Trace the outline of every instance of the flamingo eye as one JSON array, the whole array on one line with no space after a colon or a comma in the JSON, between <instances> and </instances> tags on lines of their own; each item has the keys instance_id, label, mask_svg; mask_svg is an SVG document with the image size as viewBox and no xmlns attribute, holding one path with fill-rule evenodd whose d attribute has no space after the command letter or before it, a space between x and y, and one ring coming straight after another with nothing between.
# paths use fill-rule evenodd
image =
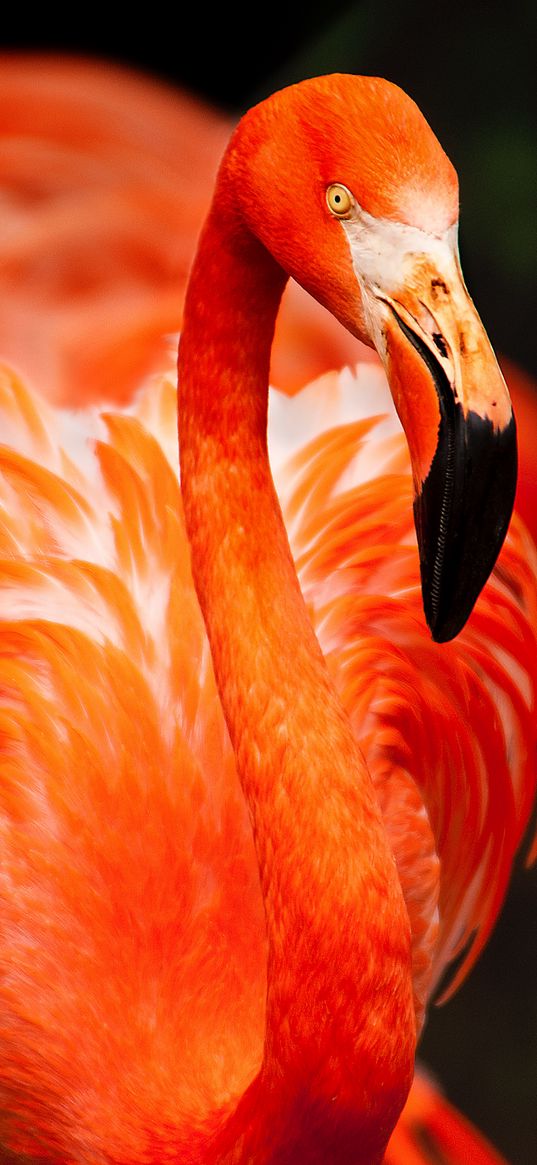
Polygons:
<instances>
[{"instance_id":1,"label":"flamingo eye","mask_svg":"<svg viewBox=\"0 0 537 1165\"><path fill-rule=\"evenodd\" d=\"M334 216L341 219L349 218L355 206L355 200L352 194L347 187L339 183L334 183L329 186L326 191L326 200L329 209Z\"/></svg>"}]
</instances>

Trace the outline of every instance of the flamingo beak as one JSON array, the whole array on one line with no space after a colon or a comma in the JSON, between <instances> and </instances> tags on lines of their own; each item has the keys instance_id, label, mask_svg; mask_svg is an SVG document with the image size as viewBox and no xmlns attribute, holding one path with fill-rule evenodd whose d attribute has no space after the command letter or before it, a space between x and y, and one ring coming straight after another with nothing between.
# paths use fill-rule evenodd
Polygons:
<instances>
[{"instance_id":1,"label":"flamingo beak","mask_svg":"<svg viewBox=\"0 0 537 1165\"><path fill-rule=\"evenodd\" d=\"M450 640L462 629L496 561L506 535L514 502L517 472L516 427L508 392L484 329L463 282L457 256L439 268L430 255L408 255L404 281L394 296L375 289L381 316L381 344L394 400L409 443L414 482L414 515L419 549L424 610L433 638L439 642Z\"/></svg>"}]
</instances>

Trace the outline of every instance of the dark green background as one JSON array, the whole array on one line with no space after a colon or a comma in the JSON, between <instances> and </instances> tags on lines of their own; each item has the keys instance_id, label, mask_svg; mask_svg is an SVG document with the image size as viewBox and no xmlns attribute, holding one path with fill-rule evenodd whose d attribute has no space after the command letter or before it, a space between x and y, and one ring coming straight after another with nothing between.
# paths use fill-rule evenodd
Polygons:
<instances>
[{"instance_id":1,"label":"dark green background","mask_svg":"<svg viewBox=\"0 0 537 1165\"><path fill-rule=\"evenodd\" d=\"M114 31L96 7L76 11L63 20L38 14L4 26L4 45L81 51L124 61L190 88L234 114L279 86L319 72L346 71L386 76L406 89L420 106L458 169L461 183L461 254L466 280L496 349L537 377L537 113L536 109L537 5L531 2L446 4L414 0L296 5L290 2L235 8L222 4L214 12L202 4L182 7L153 4L139 16L121 16L119 29ZM421 1056L433 1069L453 1100L483 1128L514 1165L535 1165L537 1158L537 875L518 871L502 920L480 963L457 996L442 1009L432 1008Z\"/></svg>"}]
</instances>

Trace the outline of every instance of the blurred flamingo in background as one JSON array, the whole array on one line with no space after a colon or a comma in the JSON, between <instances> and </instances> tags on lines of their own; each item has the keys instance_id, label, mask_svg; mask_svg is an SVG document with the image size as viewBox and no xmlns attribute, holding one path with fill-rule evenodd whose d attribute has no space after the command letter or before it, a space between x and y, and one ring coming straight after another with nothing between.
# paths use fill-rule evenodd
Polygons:
<instances>
[{"instance_id":1,"label":"blurred flamingo in background","mask_svg":"<svg viewBox=\"0 0 537 1165\"><path fill-rule=\"evenodd\" d=\"M126 414L100 421L89 411L79 426L99 438L95 461L82 452L68 417L34 404L17 381L6 375L2 400L8 444L3 462L6 509L2 556L3 590L20 614L5 626L8 816L21 813L20 767L55 773L45 818L35 810L45 786L29 790L25 829L9 836L15 883L28 859L18 850L27 827L33 835L29 891L8 905L12 964L28 971L27 1015L17 1020L35 1022L35 984L49 978L61 947L63 971L38 1003L51 1062L29 1079L19 1027L4 1077L4 1141L14 1154L72 1159L69 1125L77 1130L79 1159L165 1159L166 1132L176 1125L177 1050L196 1033L195 1069L200 1073L207 1047L228 1048L230 1023L242 1029L245 1048L262 1044L265 931L250 833L190 578L174 468L174 394L168 378L152 383ZM511 863L529 815L533 796L535 579L532 544L518 522L467 630L448 648L432 644L420 617L418 575L410 525L410 475L398 434L348 413L348 378L328 376L293 400L275 398L271 435L276 478L304 591L328 665L370 768L399 859L399 875L413 904L415 988L431 979L422 941L435 948L435 982L447 961L467 951L457 983L476 957L501 906ZM0 327L5 355L56 402L129 401L143 378L166 360L164 334L178 329L195 233L208 204L211 177L229 127L191 103L135 77L87 65L48 62L41 79L57 93L54 121L70 145L55 154L39 171L31 161L40 125L33 112L31 143L13 137L9 231L4 276L12 294ZM355 359L358 345L318 307L308 309L298 288L289 295L272 364L291 391L334 362ZM440 1122L426 1083L420 1080L388 1150L388 1162L422 1160L415 1133L417 1104L438 1148L467 1146L454 1113ZM34 62L12 60L1 81L10 87L14 122L28 116L28 94L39 75ZM317 335L307 375L284 365L298 331ZM383 374L371 358L358 374L362 402L371 403L370 389L382 393ZM188 866L175 838L193 798L200 811L185 833L198 865ZM224 1024L201 991L204 976L233 1007ZM98 134L86 131L72 86L84 105L105 110ZM80 772L84 827L65 791L72 768ZM149 122L164 127L158 136L128 114L143 95ZM189 953L179 943L174 920L191 917ZM184 215L170 159L179 158L188 213ZM174 1002L182 981L190 982L190 1008L181 1014ZM65 875L65 839L76 836L80 853ZM404 848L410 819L422 845L418 879L415 846ZM180 790L172 786L179 754L189 757ZM436 946L437 849L440 857L440 938ZM475 1160L498 1159L475 1135ZM188 120L192 157L176 150ZM44 895L38 919L32 900L37 877ZM81 535L92 529L91 545L80 562ZM125 691L136 697L137 721L133 726ZM158 142L162 171L146 162ZM71 179L73 155L83 180L78 191ZM415 780L427 805L430 828L416 797ZM70 1064L69 1096L60 1093L66 1064ZM96 247L94 230L105 221L107 237ZM126 127L140 137L118 148ZM85 660L76 692L68 679ZM378 546L383 522L393 541ZM373 485L371 458L384 470ZM97 177L92 197L88 197L88 171ZM517 660L516 683L509 673L508 659ZM109 109L124 110L117 129ZM456 743L456 755L446 755L445 740ZM23 342L30 319L34 342ZM96 909L96 886L107 902Z\"/></svg>"},{"instance_id":2,"label":"blurred flamingo in background","mask_svg":"<svg viewBox=\"0 0 537 1165\"><path fill-rule=\"evenodd\" d=\"M0 186L2 190L0 347L3 354L50 399L63 404L102 400L121 402L129 399L147 372L160 369L166 349L166 336L179 330L185 289L198 233L208 207L218 163L231 129L231 122L190 96L124 69L89 61L10 55L1 57L0 84ZM328 368L356 359L357 352L371 360L372 352L352 339L332 317L295 286L281 323L284 333L275 350L274 381L288 390L298 388Z\"/></svg>"}]
</instances>

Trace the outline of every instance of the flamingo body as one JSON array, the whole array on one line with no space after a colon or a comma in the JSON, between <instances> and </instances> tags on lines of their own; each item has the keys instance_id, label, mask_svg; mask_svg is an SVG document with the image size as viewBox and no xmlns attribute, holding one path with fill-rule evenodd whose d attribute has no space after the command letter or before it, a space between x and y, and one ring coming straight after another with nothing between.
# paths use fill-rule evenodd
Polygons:
<instances>
[{"instance_id":1,"label":"flamingo body","mask_svg":"<svg viewBox=\"0 0 537 1165\"><path fill-rule=\"evenodd\" d=\"M272 329L287 273L293 273L356 334L380 346L409 438L415 504L421 505L446 422L442 403L449 358L427 356L431 314L416 296L435 259L458 279L453 263L454 173L412 102L382 83L337 78L279 96L243 121L227 153L189 286L180 354L181 497L174 451L175 398L169 382L154 387L129 414L73 419L40 407L8 373L4 382L2 585L6 601L3 645L5 874L2 1002L6 1049L1 1133L7 1154L36 1161L184 1162L379 1162L410 1085L416 1033L431 991L449 962L465 951L468 970L495 919L531 806L535 653L527 648L535 600L530 540L517 528L467 633L443 652L429 640L419 608L415 550L409 518L411 480L399 444L364 419L333 429L297 454L279 488L302 584L300 589L265 454L266 396ZM477 337L472 359L490 370L491 396L463 381L464 422L478 411L493 435L512 431L510 405L472 306L456 292L469 335ZM392 264L379 291L369 257L361 269L357 222L375 234L377 219L384 246L418 240L424 257L405 269L409 306L392 297L400 275ZM361 127L363 169L356 171L341 115L319 123L315 114L335 92L356 115L387 102L368 133ZM282 178L290 148L280 130L283 100L298 119L308 181L298 186ZM329 176L352 182L350 236L321 196ZM332 376L307 399L335 420L345 385ZM399 122L401 151L394 182L381 181ZM315 243L316 261L295 228L303 210ZM371 457L386 470L372 483ZM332 152L335 122L344 148ZM420 341L409 348L409 317ZM435 740L425 729L432 710Z\"/></svg>"},{"instance_id":2,"label":"flamingo body","mask_svg":"<svg viewBox=\"0 0 537 1165\"><path fill-rule=\"evenodd\" d=\"M3 850L3 1144L19 1156L123 1162L210 1159L211 1113L231 1104L255 1076L262 1050L266 964L263 909L250 827L216 690L206 637L191 581L176 474L175 399L171 377L149 387L130 414L71 419L32 401L24 387L4 374L1 423L11 442L2 448L2 534ZM408 503L410 480L402 438L362 417L349 422L349 385L331 376L310 389L307 400L275 398L274 460L302 583L318 633L371 770L390 829L413 921L416 991L435 959L435 979L478 929L467 967L493 924L531 802L529 747L535 679L531 624L536 598L524 529L514 527L496 580L489 584L467 631L448 649L431 644L420 611L418 572ZM363 369L361 406L388 407L379 372ZM517 659L519 683L504 664L507 655ZM296 451L301 424L313 440ZM348 422L312 437L327 420ZM495 791L484 778L494 756ZM78 428L96 443L85 449Z\"/></svg>"}]
</instances>

